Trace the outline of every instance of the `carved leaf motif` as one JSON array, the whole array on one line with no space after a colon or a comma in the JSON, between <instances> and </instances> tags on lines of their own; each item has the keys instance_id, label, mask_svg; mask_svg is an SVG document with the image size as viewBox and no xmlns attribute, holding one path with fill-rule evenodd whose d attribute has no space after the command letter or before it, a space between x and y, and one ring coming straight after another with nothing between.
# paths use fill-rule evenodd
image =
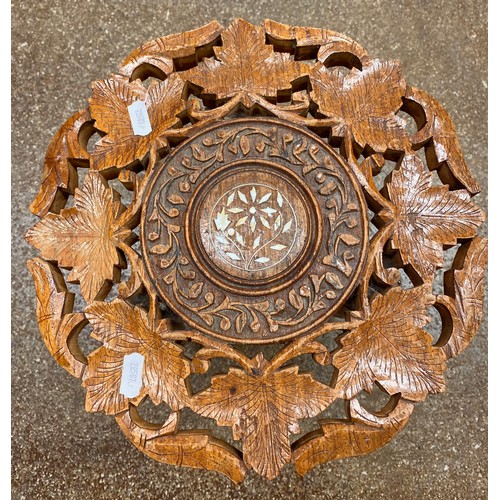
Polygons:
<instances>
[{"instance_id":1,"label":"carved leaf motif","mask_svg":"<svg viewBox=\"0 0 500 500\"><path fill-rule=\"evenodd\" d=\"M265 33L263 29L255 26L241 19L237 19L221 34L223 47L213 47L217 58L203 59L196 67L180 73L183 78L202 88L204 94L216 95L220 99L230 98L239 93L251 93L271 97L276 96L278 90L286 90L291 88L291 82L308 73L308 68L305 64L292 61L288 53L275 53L272 46L266 43Z\"/></svg>"},{"instance_id":2,"label":"carved leaf motif","mask_svg":"<svg viewBox=\"0 0 500 500\"><path fill-rule=\"evenodd\" d=\"M456 316L454 320L452 335L444 347L447 357L454 357L461 353L469 344L475 336L480 325L483 313L484 289L484 280L487 257L487 241L477 236L466 248L462 247L457 255L456 260L464 259L461 269L448 271L451 275L451 286L445 285L445 291L455 298L456 310Z\"/></svg>"},{"instance_id":3,"label":"carved leaf motif","mask_svg":"<svg viewBox=\"0 0 500 500\"><path fill-rule=\"evenodd\" d=\"M80 144L78 134L82 126L91 120L88 110L84 110L76 113L66 121L49 144L44 162L42 183L38 194L30 206L30 211L41 218L50 210L57 212L64 206L65 198L60 191L73 193L77 183L77 175L70 159L87 161L89 155Z\"/></svg>"},{"instance_id":4,"label":"carved leaf motif","mask_svg":"<svg viewBox=\"0 0 500 500\"><path fill-rule=\"evenodd\" d=\"M306 473L316 466L331 460L363 455L371 452L383 446L393 438L407 424L413 409L413 405L407 401L399 400L395 408L389 415L380 417L370 414L360 406L356 399L349 403L352 422L337 420L331 420L321 421L321 431L314 431L300 439L294 447L293 458L297 472L302 475Z\"/></svg>"},{"instance_id":5,"label":"carved leaf motif","mask_svg":"<svg viewBox=\"0 0 500 500\"><path fill-rule=\"evenodd\" d=\"M142 376L142 387L140 395L148 394L155 405L163 401L175 411L183 407L189 397L185 379L190 373L188 360L182 356L183 350L178 346L161 338L162 333L170 331L170 323L164 319L153 326L145 311L137 307L132 307L122 300L116 298L112 303L94 302L86 308L85 314L93 329L91 336L104 344L88 357L89 366L84 378L83 386L87 388L86 410L95 412L103 411L109 414L116 414L128 408L128 399L119 393L124 355L137 352L144 356L144 364Z\"/></svg>"},{"instance_id":6,"label":"carved leaf motif","mask_svg":"<svg viewBox=\"0 0 500 500\"><path fill-rule=\"evenodd\" d=\"M58 363L73 376L80 378L84 372L86 364L84 356L79 352L73 352L68 345L68 336L76 329L84 326L85 322L82 314L71 314L73 297L67 290L63 277L57 268L41 259L37 258L28 261L28 268L32 274L35 283L37 299L36 310L40 332L48 350Z\"/></svg>"},{"instance_id":7,"label":"carved leaf motif","mask_svg":"<svg viewBox=\"0 0 500 500\"><path fill-rule=\"evenodd\" d=\"M119 200L119 196L97 172L90 172L85 179L81 189L77 188L75 192L74 207L62 210L60 214L49 214L26 233L26 238L29 243L37 248L45 259L58 262L60 266L73 268L68 278L69 281L79 281L83 297L88 302L100 297L106 290L104 285L113 279L115 267L119 265L120 261L116 246L121 241L127 241L133 233L128 229L120 226L115 222L124 209Z\"/></svg>"},{"instance_id":8,"label":"carved leaf motif","mask_svg":"<svg viewBox=\"0 0 500 500\"><path fill-rule=\"evenodd\" d=\"M409 100L414 101L422 107L425 113L426 119L426 124L415 135L412 139L417 145L424 144L432 137L432 143L428 145L433 149L433 154L428 156L429 166L433 169L445 162L453 174L473 195L480 191L480 187L472 175L464 159L452 120L444 108L436 99L426 92L409 86L406 96Z\"/></svg>"},{"instance_id":9,"label":"carved leaf motif","mask_svg":"<svg viewBox=\"0 0 500 500\"><path fill-rule=\"evenodd\" d=\"M432 346L432 337L421 328L430 320L425 310L434 303L434 296L429 294L426 286L405 290L397 288L390 289L386 294L376 296L371 305L372 313L368 319L341 339L341 347L333 358L333 365L339 370L334 393L339 397L350 399L363 390L370 392L375 381L379 382L390 394L401 393L402 397L412 400L423 400L428 393L440 393L445 389L444 372L446 367L444 353L437 347Z\"/></svg>"},{"instance_id":10,"label":"carved leaf motif","mask_svg":"<svg viewBox=\"0 0 500 500\"><path fill-rule=\"evenodd\" d=\"M243 454L246 465L253 468L260 474L269 479L276 477L281 469L291 458L291 451L289 441L289 434L299 432L298 421L301 418L313 417L326 408L333 400L331 388L314 380L310 374L298 374L298 367L294 366L286 369L261 375L250 375L241 370L232 368L227 375L217 376L212 379L212 386L207 390L195 395L192 401L192 408L203 416L216 419L218 425L232 426L235 439L241 439L243 443Z\"/></svg>"},{"instance_id":11,"label":"carved leaf motif","mask_svg":"<svg viewBox=\"0 0 500 500\"><path fill-rule=\"evenodd\" d=\"M374 60L360 71L354 67L345 77L340 71L327 69L324 65L317 65L311 72L312 98L318 105L320 112L327 116L337 119L340 124L333 129L333 135L344 137L348 132L362 148L368 143L376 152L385 152L387 148L396 149L404 149L404 144L409 142L405 129L405 122L395 114L402 105L402 98L405 94L406 86L399 63L395 61L385 62Z\"/></svg>"},{"instance_id":12,"label":"carved leaf motif","mask_svg":"<svg viewBox=\"0 0 500 500\"><path fill-rule=\"evenodd\" d=\"M175 74L161 83L153 82L147 89L138 81L129 82L127 78L120 75L115 75L105 80L93 82L93 94L90 100L90 113L95 122L95 127L107 134L96 144L95 150L91 155L92 164L95 169L102 170L112 167L123 167L143 158L153 144L159 147L165 146L166 142L162 137L172 125L178 121L177 114L184 109L182 94L184 82ZM137 100L145 102L152 130L147 136L134 135L127 107Z\"/></svg>"},{"instance_id":13,"label":"carved leaf motif","mask_svg":"<svg viewBox=\"0 0 500 500\"><path fill-rule=\"evenodd\" d=\"M122 431L138 449L157 461L169 464L217 471L224 474L236 483L242 482L246 471L238 451L227 443L212 436L211 433L198 430L191 432L185 431L177 432L178 415L171 413L170 417L161 428L152 428L139 419L132 417L133 407L129 411L123 412L115 417Z\"/></svg>"},{"instance_id":14,"label":"carved leaf motif","mask_svg":"<svg viewBox=\"0 0 500 500\"><path fill-rule=\"evenodd\" d=\"M165 76L174 70L173 58L181 58L194 55L197 47L212 43L219 35L222 30L222 26L215 20L201 27L190 31L170 35L152 40L135 50L123 61L120 69L120 73L128 76L133 80L134 72L140 65L145 64L152 65L162 71Z\"/></svg>"},{"instance_id":15,"label":"carved leaf motif","mask_svg":"<svg viewBox=\"0 0 500 500\"><path fill-rule=\"evenodd\" d=\"M470 200L470 196L465 190L449 191L448 186L432 186L432 174L425 170L419 158L415 156L405 156L399 169L393 172L391 181L387 187L389 197L397 208L395 219L396 224L393 239L394 246L399 249L403 263L411 265L424 281L431 280L437 267L443 266L443 245L455 245L458 239L475 237L478 226L485 220L482 210Z\"/></svg>"},{"instance_id":16,"label":"carved leaf motif","mask_svg":"<svg viewBox=\"0 0 500 500\"><path fill-rule=\"evenodd\" d=\"M324 62L327 60L332 60L332 54L339 54L339 62L345 60L346 53L355 55L359 60L367 58L367 53L357 42L340 33L325 29L310 27L290 26L267 19L262 22L267 34L275 41L287 48L294 49L296 57L300 56L309 58L315 54L318 46L317 57L319 61Z\"/></svg>"}]
</instances>

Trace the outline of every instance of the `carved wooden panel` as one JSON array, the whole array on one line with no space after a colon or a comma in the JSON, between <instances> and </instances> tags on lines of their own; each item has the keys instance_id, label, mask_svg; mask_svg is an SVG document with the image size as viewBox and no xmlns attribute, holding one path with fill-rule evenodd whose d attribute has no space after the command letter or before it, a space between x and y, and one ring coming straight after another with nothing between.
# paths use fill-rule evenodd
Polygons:
<instances>
[{"instance_id":1,"label":"carved wooden panel","mask_svg":"<svg viewBox=\"0 0 500 500\"><path fill-rule=\"evenodd\" d=\"M194 31L155 39L132 52L113 75L93 83L89 108L73 114L48 145L40 191L30 208L40 219L25 236L41 255L28 262L37 292L37 316L44 343L59 364L82 382L87 391L86 410L114 415L123 433L145 454L163 463L215 470L240 483L249 468L271 480L291 461L301 475L325 461L368 453L386 444L405 426L416 403L445 389L446 361L468 347L479 327L482 315L487 243L476 233L485 215L471 199L480 189L465 163L451 119L434 97L406 83L399 62L374 60L354 41L334 31L288 26L267 20L259 27L238 18L225 29L215 21ZM168 417L160 424L150 423L141 413L146 400L168 406ZM386 398L377 411L364 406L364 397L376 387ZM85 356L79 341L85 326L100 345ZM233 433L225 441L202 426L209 420ZM439 338L432 336L431 308L442 316ZM197 413L201 428L186 428L185 408ZM333 409L343 402L342 419ZM100 138L93 147L89 138L96 133ZM301 432L300 422L306 420L309 431Z\"/></svg>"}]
</instances>

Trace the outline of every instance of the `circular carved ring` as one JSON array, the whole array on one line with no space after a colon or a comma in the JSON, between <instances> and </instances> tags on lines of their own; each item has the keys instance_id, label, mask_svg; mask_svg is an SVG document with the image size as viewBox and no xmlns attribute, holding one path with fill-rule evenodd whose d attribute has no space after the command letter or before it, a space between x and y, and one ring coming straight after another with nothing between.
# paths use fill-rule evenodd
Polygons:
<instances>
[{"instance_id":1,"label":"circular carved ring","mask_svg":"<svg viewBox=\"0 0 500 500\"><path fill-rule=\"evenodd\" d=\"M157 39L130 53L115 75L93 83L89 107L70 116L50 143L45 160L42 186L30 208L40 219L25 236L41 255L27 262L37 289L37 317L43 339L54 359L86 387L86 410L114 415L123 433L140 451L161 462L218 471L241 483L248 468L271 480L290 462L301 475L329 460L366 454L388 443L407 423L417 402L444 390L447 360L463 352L478 331L482 316L487 242L477 234L485 215L471 198L481 190L464 161L453 123L441 104L426 92L406 84L399 62L374 60L357 42L330 30L286 26L266 19L260 27L239 19L226 28L214 21L196 30ZM159 424L144 418L145 400L168 406L168 416ZM85 357L77 342L86 324L101 345ZM207 418L232 429L232 440L218 438L208 429ZM362 403L376 386L385 402L368 411ZM300 419L315 419L308 433L296 440ZM426 331L433 307L442 318L433 324L437 340ZM335 400L342 399L345 418L338 418ZM101 138L90 148L92 133ZM187 420L183 408L194 413Z\"/></svg>"},{"instance_id":2,"label":"circular carved ring","mask_svg":"<svg viewBox=\"0 0 500 500\"><path fill-rule=\"evenodd\" d=\"M142 214L141 237L144 258L150 278L168 305L192 326L208 334L239 342L266 342L288 339L313 327L335 312L352 290L363 267L368 239L367 211L361 189L344 160L319 138L304 128L266 118L248 118L227 121L207 128L181 145L159 165L157 173L148 187Z\"/></svg>"}]
</instances>

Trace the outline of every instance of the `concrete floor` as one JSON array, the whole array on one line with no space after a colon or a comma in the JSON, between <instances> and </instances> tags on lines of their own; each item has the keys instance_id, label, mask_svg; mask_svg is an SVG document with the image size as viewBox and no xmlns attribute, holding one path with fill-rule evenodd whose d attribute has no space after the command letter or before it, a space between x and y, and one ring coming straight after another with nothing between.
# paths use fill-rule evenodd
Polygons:
<instances>
[{"instance_id":1,"label":"concrete floor","mask_svg":"<svg viewBox=\"0 0 500 500\"><path fill-rule=\"evenodd\" d=\"M419 405L404 432L384 448L368 456L329 463L315 469L302 480L289 465L275 481L269 483L251 472L243 486L236 488L227 479L214 473L166 466L147 458L126 441L112 418L84 412L84 389L51 359L39 335L34 313L34 288L24 262L36 253L22 240L22 234L36 221L27 209L38 188L45 149L60 125L75 111L86 106L92 80L101 79L116 69L120 61L133 49L153 38L198 27L216 17L224 26L237 16L256 23L266 17L290 24L331 28L351 36L377 58L401 60L407 81L430 92L444 104L454 120L466 160L484 190L475 200L486 210L487 199L487 5L485 0L366 1L352 0L325 2L316 0L300 3L288 0L247 0L232 4L222 1L104 1L42 0L35 2L16 0L12 12L12 114L13 118L12 177L13 208L12 331L12 476L13 498L115 499L134 498L328 498L351 499L392 498L418 499L486 498L487 480L487 348L486 321L472 345L458 358L449 362L447 373L448 391Z\"/></svg>"}]
</instances>

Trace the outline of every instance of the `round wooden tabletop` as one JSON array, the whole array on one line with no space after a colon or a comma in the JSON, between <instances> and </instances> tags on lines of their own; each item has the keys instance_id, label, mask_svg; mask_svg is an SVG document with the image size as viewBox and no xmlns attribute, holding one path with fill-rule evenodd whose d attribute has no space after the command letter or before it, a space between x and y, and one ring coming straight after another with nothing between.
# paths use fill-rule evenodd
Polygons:
<instances>
[{"instance_id":1,"label":"round wooden tabletop","mask_svg":"<svg viewBox=\"0 0 500 500\"><path fill-rule=\"evenodd\" d=\"M258 27L238 18L225 29L215 21L198 29L152 40L131 53L112 76L93 83L89 107L70 116L48 146L40 191L30 208L40 219L25 236L41 255L27 262L36 286L38 323L46 345L59 364L82 382L87 391L86 410L113 415L126 437L145 454L164 463L215 470L240 483L249 468L271 480L291 461L301 475L325 461L368 453L386 444L405 426L416 403L445 389L446 360L459 354L472 341L482 319L487 240L476 235L485 215L471 199L480 189L464 161L451 118L431 95L406 83L399 62L372 59L357 42L330 30L287 26L267 19ZM232 429L232 438L220 438L204 427L191 428L185 411ZM163 423L147 422L140 410L147 400L169 407ZM78 341L86 326L100 345L85 355ZM380 393L378 408L364 402L374 388ZM312 376L311 364L322 369L323 376ZM341 400L343 418L332 415ZM305 419L307 432L298 426Z\"/></svg>"}]
</instances>

